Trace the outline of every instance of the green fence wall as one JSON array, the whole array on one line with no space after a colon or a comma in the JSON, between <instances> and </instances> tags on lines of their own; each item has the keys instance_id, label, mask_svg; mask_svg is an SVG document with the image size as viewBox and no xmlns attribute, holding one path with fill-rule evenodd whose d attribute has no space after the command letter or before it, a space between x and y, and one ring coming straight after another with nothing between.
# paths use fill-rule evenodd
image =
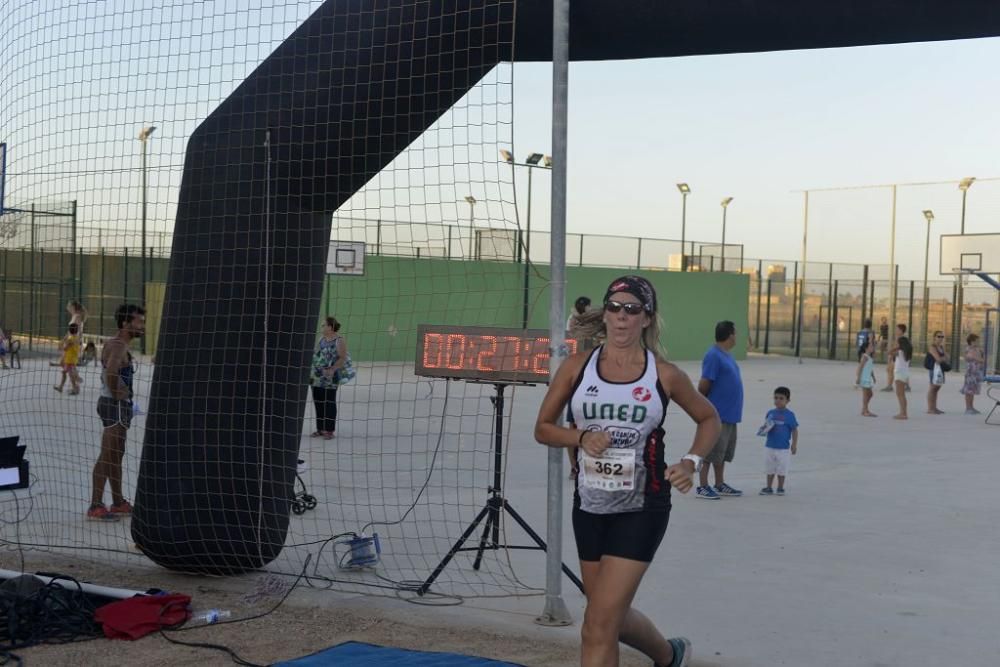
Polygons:
<instances>
[{"instance_id":1,"label":"green fence wall","mask_svg":"<svg viewBox=\"0 0 1000 667\"><path fill-rule=\"evenodd\" d=\"M328 275L321 311L339 319L353 359L360 361L412 361L415 355L417 325L422 323L512 327L521 327L523 307L523 264L458 261L368 256L365 261L365 276ZM662 339L671 360L700 359L714 339L714 324L726 318L736 323L738 344L733 353L739 358L745 357L748 325L749 277L740 274L659 272L642 273L655 285L665 326ZM620 269L568 267L565 312L567 316L577 296L587 295L598 305L608 284L624 272ZM549 329L548 265L532 270L529 294L529 328Z\"/></svg>"}]
</instances>

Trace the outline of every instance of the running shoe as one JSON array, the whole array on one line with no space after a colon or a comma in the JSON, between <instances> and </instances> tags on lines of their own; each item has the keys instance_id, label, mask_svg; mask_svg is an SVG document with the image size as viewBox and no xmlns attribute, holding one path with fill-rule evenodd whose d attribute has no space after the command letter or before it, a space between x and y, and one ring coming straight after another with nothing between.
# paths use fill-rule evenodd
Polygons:
<instances>
[{"instance_id":1,"label":"running shoe","mask_svg":"<svg viewBox=\"0 0 1000 667\"><path fill-rule=\"evenodd\" d=\"M118 521L118 516L110 512L103 504L93 506L87 511L86 515L87 519L92 520L110 522Z\"/></svg>"},{"instance_id":2,"label":"running shoe","mask_svg":"<svg viewBox=\"0 0 1000 667\"><path fill-rule=\"evenodd\" d=\"M716 486L715 489L719 496L738 497L743 495L743 492L730 486L726 483Z\"/></svg>"},{"instance_id":3,"label":"running shoe","mask_svg":"<svg viewBox=\"0 0 1000 667\"><path fill-rule=\"evenodd\" d=\"M697 488L696 497L704 499L717 500L721 498L711 486L701 486Z\"/></svg>"},{"instance_id":4,"label":"running shoe","mask_svg":"<svg viewBox=\"0 0 1000 667\"><path fill-rule=\"evenodd\" d=\"M690 640L684 637L675 637L667 640L673 650L674 657L669 667L687 667L692 653Z\"/></svg>"},{"instance_id":5,"label":"running shoe","mask_svg":"<svg viewBox=\"0 0 1000 667\"><path fill-rule=\"evenodd\" d=\"M132 505L126 500L124 500L120 503L116 504L112 504L109 509L109 512L116 515L131 515L133 510Z\"/></svg>"}]
</instances>

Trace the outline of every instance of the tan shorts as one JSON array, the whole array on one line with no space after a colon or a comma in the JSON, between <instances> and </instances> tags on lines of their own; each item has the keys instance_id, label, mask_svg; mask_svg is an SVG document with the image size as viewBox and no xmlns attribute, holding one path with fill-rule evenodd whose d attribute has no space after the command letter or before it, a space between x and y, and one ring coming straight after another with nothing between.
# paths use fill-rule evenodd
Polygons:
<instances>
[{"instance_id":1,"label":"tan shorts","mask_svg":"<svg viewBox=\"0 0 1000 667\"><path fill-rule=\"evenodd\" d=\"M731 462L734 457L737 439L737 425L729 423L722 423L720 435L713 448L703 460L707 463L716 463Z\"/></svg>"}]
</instances>

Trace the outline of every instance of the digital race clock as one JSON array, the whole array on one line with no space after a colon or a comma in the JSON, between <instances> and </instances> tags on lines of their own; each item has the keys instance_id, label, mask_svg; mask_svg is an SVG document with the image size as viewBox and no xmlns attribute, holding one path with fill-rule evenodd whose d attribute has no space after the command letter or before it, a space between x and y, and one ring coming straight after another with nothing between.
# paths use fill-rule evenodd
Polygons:
<instances>
[{"instance_id":1,"label":"digital race clock","mask_svg":"<svg viewBox=\"0 0 1000 667\"><path fill-rule=\"evenodd\" d=\"M505 328L418 324L415 375L508 383L547 383L549 379L549 359L550 337L548 331ZM570 354L577 351L577 340L568 339L566 343Z\"/></svg>"}]
</instances>

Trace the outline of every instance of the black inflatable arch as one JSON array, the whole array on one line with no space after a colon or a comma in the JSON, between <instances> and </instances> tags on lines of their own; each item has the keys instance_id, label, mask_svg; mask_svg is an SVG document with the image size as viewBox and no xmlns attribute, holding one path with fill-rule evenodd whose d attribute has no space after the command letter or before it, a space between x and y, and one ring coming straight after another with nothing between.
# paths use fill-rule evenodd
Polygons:
<instances>
[{"instance_id":1,"label":"black inflatable arch","mask_svg":"<svg viewBox=\"0 0 1000 667\"><path fill-rule=\"evenodd\" d=\"M186 154L132 525L132 537L150 558L169 569L226 575L261 567L279 555L286 536L306 396L308 365L320 300L332 213L392 160L493 68L503 60L548 60L551 56L552 5L540 0L515 4L505 0L326 0L191 136ZM866 0L837 2L693 0L572 0L570 57L576 60L638 58L982 37L1000 35L1000 13L992 1Z\"/></svg>"}]
</instances>

